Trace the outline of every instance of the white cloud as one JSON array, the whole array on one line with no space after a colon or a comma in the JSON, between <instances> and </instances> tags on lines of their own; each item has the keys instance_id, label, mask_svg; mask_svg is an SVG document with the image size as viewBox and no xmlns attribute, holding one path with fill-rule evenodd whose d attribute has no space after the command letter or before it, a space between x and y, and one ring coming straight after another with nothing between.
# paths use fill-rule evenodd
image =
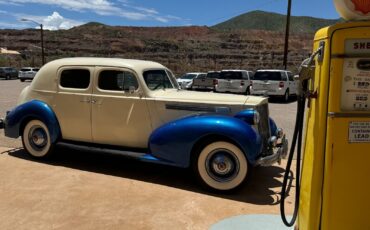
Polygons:
<instances>
[{"instance_id":1,"label":"white cloud","mask_svg":"<svg viewBox=\"0 0 370 230\"><path fill-rule=\"evenodd\" d=\"M99 15L110 16L117 16L125 18L131 20L155 20L163 23L167 23L171 20L181 21L182 19L177 17L165 15L161 15L158 11L152 8L147 8L139 6L132 5L129 1L125 0L119 0L115 3L110 0L10 0L6 1L4 0L0 0L0 4L14 4L19 5L28 3L37 4L50 5L59 7L68 10L72 11L87 12L93 12Z\"/></svg>"},{"instance_id":2,"label":"white cloud","mask_svg":"<svg viewBox=\"0 0 370 230\"><path fill-rule=\"evenodd\" d=\"M49 16L41 16L29 15L19 14L15 16L17 16L19 20L23 18L32 20L43 24L44 29L50 30L69 29L75 26L77 26L85 23L80 21L65 18L62 16L57 12L53 12L53 14Z\"/></svg>"}]
</instances>

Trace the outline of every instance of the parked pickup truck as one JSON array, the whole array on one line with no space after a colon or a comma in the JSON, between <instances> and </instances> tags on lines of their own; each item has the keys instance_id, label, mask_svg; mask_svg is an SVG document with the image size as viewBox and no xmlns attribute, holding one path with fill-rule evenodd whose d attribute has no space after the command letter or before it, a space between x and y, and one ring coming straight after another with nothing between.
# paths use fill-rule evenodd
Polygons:
<instances>
[{"instance_id":1,"label":"parked pickup truck","mask_svg":"<svg viewBox=\"0 0 370 230\"><path fill-rule=\"evenodd\" d=\"M176 80L171 71L159 63L147 61L107 58L67 58L49 62L40 69L31 84L21 91L17 106L7 113L5 120L0 119L0 128L5 128L5 136L12 138L22 137L24 150L35 158L49 157L57 145L87 151L97 151L102 153L117 154L148 162L192 169L202 185L213 190L226 191L239 187L245 180L252 166L268 166L278 161L287 154L287 141L283 132L269 116L267 99L260 97L233 95L224 96L220 94L196 92L179 89Z\"/></svg>"},{"instance_id":2,"label":"parked pickup truck","mask_svg":"<svg viewBox=\"0 0 370 230\"><path fill-rule=\"evenodd\" d=\"M217 78L219 78L220 74L220 72L218 71L211 71L210 73L209 71L205 77L199 77L193 80L192 90L201 90L214 91L216 83L217 83Z\"/></svg>"}]
</instances>

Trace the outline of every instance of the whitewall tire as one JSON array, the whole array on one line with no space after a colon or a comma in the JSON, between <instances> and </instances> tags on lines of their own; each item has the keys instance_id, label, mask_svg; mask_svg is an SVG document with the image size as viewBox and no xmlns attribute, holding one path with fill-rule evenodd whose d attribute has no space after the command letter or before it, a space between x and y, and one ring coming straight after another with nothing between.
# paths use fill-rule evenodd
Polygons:
<instances>
[{"instance_id":1,"label":"whitewall tire","mask_svg":"<svg viewBox=\"0 0 370 230\"><path fill-rule=\"evenodd\" d=\"M195 171L201 183L212 190L223 191L227 191L232 190L238 187L243 183L247 176L249 167L245 154L235 145L224 141L216 141L207 145L200 151L197 159L194 165Z\"/></svg>"},{"instance_id":2,"label":"whitewall tire","mask_svg":"<svg viewBox=\"0 0 370 230\"><path fill-rule=\"evenodd\" d=\"M24 149L32 156L38 158L44 158L50 155L52 152L54 146L51 142L50 133L47 127L42 121L38 120L30 120L26 125L23 131L22 140Z\"/></svg>"}]
</instances>

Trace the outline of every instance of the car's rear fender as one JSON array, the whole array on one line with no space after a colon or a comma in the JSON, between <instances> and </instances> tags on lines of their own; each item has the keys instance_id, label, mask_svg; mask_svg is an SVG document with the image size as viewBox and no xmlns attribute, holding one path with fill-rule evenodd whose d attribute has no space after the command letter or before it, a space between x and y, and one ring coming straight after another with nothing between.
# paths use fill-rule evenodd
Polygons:
<instances>
[{"instance_id":1,"label":"car's rear fender","mask_svg":"<svg viewBox=\"0 0 370 230\"><path fill-rule=\"evenodd\" d=\"M60 136L61 138L61 133L59 123L55 114L51 108L45 103L41 101L37 100L33 100L28 102L27 102L18 106L9 112L6 117L5 122L5 136L13 138L18 138L22 133L22 131L27 122L34 119L37 119L45 123L49 130L52 142L55 143Z\"/></svg>"},{"instance_id":2,"label":"car's rear fender","mask_svg":"<svg viewBox=\"0 0 370 230\"><path fill-rule=\"evenodd\" d=\"M229 140L241 148L250 163L254 164L260 153L262 145L261 137L252 127L252 126L241 120L230 116L214 115L195 115L172 121L160 127L153 132L149 141L149 148L150 152L153 156L163 160L171 162L177 166L187 168L190 164L193 148L200 142L216 136L220 138L224 137L225 140Z\"/></svg>"}]
</instances>

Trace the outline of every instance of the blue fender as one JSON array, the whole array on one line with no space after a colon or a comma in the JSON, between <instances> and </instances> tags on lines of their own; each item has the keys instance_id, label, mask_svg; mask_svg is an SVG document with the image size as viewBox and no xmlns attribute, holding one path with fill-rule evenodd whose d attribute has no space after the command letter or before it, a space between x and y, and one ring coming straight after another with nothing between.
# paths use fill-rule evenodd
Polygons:
<instances>
[{"instance_id":1,"label":"blue fender","mask_svg":"<svg viewBox=\"0 0 370 230\"><path fill-rule=\"evenodd\" d=\"M250 163L254 164L262 148L262 141L260 136L253 128L253 127L240 119L228 116L216 115L195 115L172 121L160 127L153 132L149 140L149 149L151 154L155 157L165 161L170 162L176 166L185 168L190 165L191 153L196 143L205 137L214 135L226 137L236 143L246 155L247 158Z\"/></svg>"},{"instance_id":2,"label":"blue fender","mask_svg":"<svg viewBox=\"0 0 370 230\"><path fill-rule=\"evenodd\" d=\"M56 116L52 109L45 103L41 101L35 100L30 101L18 106L8 113L5 120L5 136L13 138L18 138L21 134L21 130L23 122L30 119L37 119L45 123L49 130L51 138L52 143L55 143L57 139L61 136L60 126Z\"/></svg>"}]
</instances>

